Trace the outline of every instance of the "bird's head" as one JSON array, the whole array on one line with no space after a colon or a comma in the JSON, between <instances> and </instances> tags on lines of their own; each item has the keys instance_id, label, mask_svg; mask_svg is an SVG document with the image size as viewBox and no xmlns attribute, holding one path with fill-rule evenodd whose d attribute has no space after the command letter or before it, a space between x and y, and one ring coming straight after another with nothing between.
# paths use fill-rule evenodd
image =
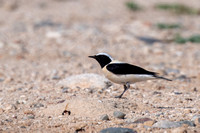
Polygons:
<instances>
[{"instance_id":1,"label":"bird's head","mask_svg":"<svg viewBox=\"0 0 200 133\"><path fill-rule=\"evenodd\" d=\"M102 68L106 65L108 64L113 60L111 56L106 53L99 53L93 56L90 56L88 57L93 58L97 60L101 67Z\"/></svg>"}]
</instances>

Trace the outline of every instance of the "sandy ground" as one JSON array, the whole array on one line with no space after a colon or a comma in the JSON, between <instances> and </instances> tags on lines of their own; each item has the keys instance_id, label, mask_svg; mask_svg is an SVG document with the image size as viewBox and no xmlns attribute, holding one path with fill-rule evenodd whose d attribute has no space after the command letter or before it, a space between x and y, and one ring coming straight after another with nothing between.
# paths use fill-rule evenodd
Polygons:
<instances>
[{"instance_id":1,"label":"sandy ground","mask_svg":"<svg viewBox=\"0 0 200 133\"><path fill-rule=\"evenodd\" d=\"M184 125L178 128L167 129L153 128L147 128L142 124L133 124L136 119L147 117L154 121L167 120L172 121L191 120L194 115L200 114L200 104L199 100L200 96L200 45L191 43L180 45L173 42L160 41L148 44L137 37L151 37L161 40L165 40L172 37L174 33L179 32L185 36L200 33L200 16L180 15L175 15L168 12L155 10L152 6L159 1L154 0L144 1L136 1L143 6L142 11L132 12L126 8L123 0L114 1L112 0L51 0L34 0L30 1L24 0L18 0L12 1L0 0L0 113L0 132L98 132L103 129L110 127L124 127L133 129L139 132L181 132L185 131L192 132L196 132L200 131L200 127L198 124L194 127ZM127 91L122 99L117 99L113 97L120 94L123 90L121 85L106 83L99 66L97 62L87 57L100 52L107 52L115 58L127 62L144 67L149 70L158 72L162 75L173 80L172 83L162 80L142 82L131 86L131 89ZM171 22L180 23L184 28L172 30L160 30L154 26L159 22ZM91 81L90 76L85 79L75 77L68 81L68 78L87 73L98 74L95 82ZM200 0L182 0L183 3L194 7L198 7ZM113 116L113 111L120 111L126 114L125 119L118 119ZM105 114L109 115L109 120L103 121L100 117ZM71 114L62 115L66 105ZM63 86L58 83L65 83ZM173 2L176 0L172 0L168 2Z\"/></svg>"}]
</instances>

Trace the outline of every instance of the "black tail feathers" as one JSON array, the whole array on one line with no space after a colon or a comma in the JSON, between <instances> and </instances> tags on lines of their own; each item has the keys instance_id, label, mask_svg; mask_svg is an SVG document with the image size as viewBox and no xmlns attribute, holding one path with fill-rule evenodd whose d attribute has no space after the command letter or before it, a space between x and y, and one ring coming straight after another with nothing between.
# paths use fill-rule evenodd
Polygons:
<instances>
[{"instance_id":1,"label":"black tail feathers","mask_svg":"<svg viewBox=\"0 0 200 133\"><path fill-rule=\"evenodd\" d=\"M155 77L161 79L169 81L173 81L171 79L167 79L167 78L155 75Z\"/></svg>"}]
</instances>

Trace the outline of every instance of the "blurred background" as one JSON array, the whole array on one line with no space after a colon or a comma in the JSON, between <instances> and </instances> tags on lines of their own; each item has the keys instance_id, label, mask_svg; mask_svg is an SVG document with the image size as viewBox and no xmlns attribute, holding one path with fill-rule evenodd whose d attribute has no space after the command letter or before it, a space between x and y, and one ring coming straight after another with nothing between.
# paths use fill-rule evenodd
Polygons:
<instances>
[{"instance_id":1,"label":"blurred background","mask_svg":"<svg viewBox=\"0 0 200 133\"><path fill-rule=\"evenodd\" d=\"M63 65L66 61L72 65L84 64L89 63L86 56L100 52L106 52L110 54L115 58L120 59L124 59L129 62L144 65L161 63L161 65L165 63L169 65L177 63L181 63L194 66L194 62L199 63L199 56L200 30L200 1L196 0L186 1L188 0L152 0L146 1L134 0L120 0L114 2L110 0L83 0L45 0L41 1L37 0L30 1L22 0L0 0L0 55L1 59L37 61L43 60L47 62L58 61L58 66L60 60L64 60ZM81 68L81 70L86 70L88 66ZM72 73L77 73L76 70Z\"/></svg>"}]
</instances>

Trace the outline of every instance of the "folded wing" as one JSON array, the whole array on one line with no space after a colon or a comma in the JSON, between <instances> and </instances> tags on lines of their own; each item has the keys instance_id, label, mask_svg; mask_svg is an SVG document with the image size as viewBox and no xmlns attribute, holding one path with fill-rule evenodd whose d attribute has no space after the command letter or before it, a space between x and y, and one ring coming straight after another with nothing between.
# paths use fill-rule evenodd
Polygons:
<instances>
[{"instance_id":1,"label":"folded wing","mask_svg":"<svg viewBox=\"0 0 200 133\"><path fill-rule=\"evenodd\" d=\"M118 75L127 74L134 74L149 75L156 76L156 73L155 72L151 72L144 69L140 67L136 66L126 63L112 63L106 66L107 70L115 74L120 74Z\"/></svg>"}]
</instances>

